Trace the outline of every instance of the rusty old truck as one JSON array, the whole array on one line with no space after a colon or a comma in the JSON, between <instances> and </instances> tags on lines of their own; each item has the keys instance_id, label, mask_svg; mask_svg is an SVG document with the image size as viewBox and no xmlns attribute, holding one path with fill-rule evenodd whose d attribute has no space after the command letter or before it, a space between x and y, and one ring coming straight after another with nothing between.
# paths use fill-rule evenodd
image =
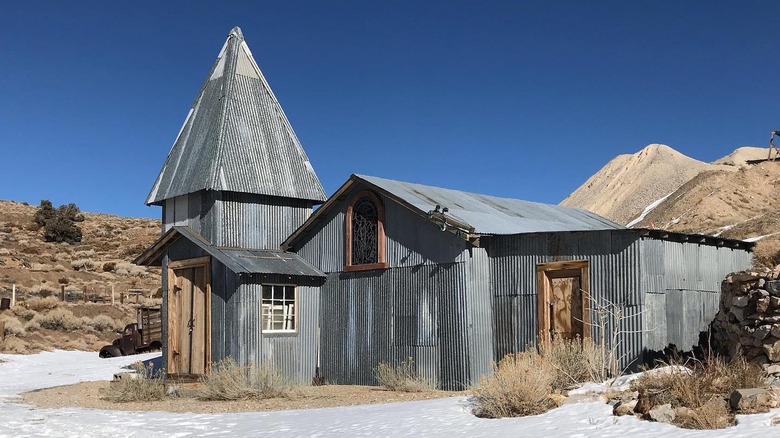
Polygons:
<instances>
[{"instance_id":1,"label":"rusty old truck","mask_svg":"<svg viewBox=\"0 0 780 438\"><path fill-rule=\"evenodd\" d=\"M161 341L162 329L160 306L140 306L137 310L137 322L126 325L122 331L117 331L121 336L114 340L112 344L104 346L99 352L99 356L103 358L114 357L129 355L160 349L162 345Z\"/></svg>"}]
</instances>

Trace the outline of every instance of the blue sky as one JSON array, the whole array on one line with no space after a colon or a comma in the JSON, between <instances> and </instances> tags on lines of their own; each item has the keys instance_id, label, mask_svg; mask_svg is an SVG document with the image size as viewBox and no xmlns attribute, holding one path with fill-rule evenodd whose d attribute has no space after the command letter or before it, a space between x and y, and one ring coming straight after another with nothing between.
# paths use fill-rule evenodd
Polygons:
<instances>
[{"instance_id":1,"label":"blue sky","mask_svg":"<svg viewBox=\"0 0 780 438\"><path fill-rule=\"evenodd\" d=\"M0 198L35 203L46 197L56 204L74 202L86 211L158 218L160 209L142 204L198 91L232 26L238 25L301 140L328 194L336 190L353 172L501 196L557 203L617 154L635 152L650 143L665 143L694 158L710 162L743 145L766 145L770 129L780 129L780 53L779 2L538 1L250 1L244 2L44 1L7 3L0 16Z\"/></svg>"}]
</instances>

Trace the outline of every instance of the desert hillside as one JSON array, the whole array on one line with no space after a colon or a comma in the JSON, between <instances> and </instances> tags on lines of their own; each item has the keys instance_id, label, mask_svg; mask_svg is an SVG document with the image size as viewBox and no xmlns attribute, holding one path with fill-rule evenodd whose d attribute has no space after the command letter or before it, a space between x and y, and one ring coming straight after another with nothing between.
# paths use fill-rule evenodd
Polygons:
<instances>
[{"instance_id":1,"label":"desert hillside","mask_svg":"<svg viewBox=\"0 0 780 438\"><path fill-rule=\"evenodd\" d=\"M44 242L42 232L34 222L34 215L37 207L17 202L0 200L0 298L10 298L14 284L17 290L16 306L0 313L0 322L4 324L5 339L0 335L0 351L6 352L25 353L56 348L67 349L97 350L117 336L114 331L135 319L135 303L158 304L160 284L159 270L136 266L130 263L142 250L159 237L161 225L159 220L120 217L106 214L84 213L85 221L78 223L83 233L83 241L77 244ZM129 290L137 292L125 304L121 304L120 297ZM65 287L70 302L61 302L61 287ZM111 305L111 286L115 291L116 305ZM84 302L84 290L88 301Z\"/></svg>"},{"instance_id":2,"label":"desert hillside","mask_svg":"<svg viewBox=\"0 0 780 438\"><path fill-rule=\"evenodd\" d=\"M734 166L716 165L702 162L686 156L665 145L651 144L634 154L618 155L561 202L561 205L584 208L624 225L640 214L647 205L671 193L700 173L715 170L735 170Z\"/></svg>"},{"instance_id":3,"label":"desert hillside","mask_svg":"<svg viewBox=\"0 0 780 438\"><path fill-rule=\"evenodd\" d=\"M701 162L685 156L666 146L651 145L636 154L617 156L561 203L561 204L585 208L632 227L666 229L672 231L712 235L728 238L756 241L756 265L772 265L780 262L780 206L775 201L780 185L780 161L755 163L751 161L767 159L767 148L742 147L710 164Z\"/></svg>"},{"instance_id":4,"label":"desert hillside","mask_svg":"<svg viewBox=\"0 0 780 438\"><path fill-rule=\"evenodd\" d=\"M68 290L87 290L91 293L100 293L110 289L113 284L116 292L132 289L156 290L160 286L159 272L133 265L131 261L160 236L161 224L159 220L140 218L128 218L105 214L84 213L85 221L78 224L82 229L83 241L77 244L45 242L33 219L37 207L11 201L0 200L0 296L6 296L14 283L21 294L34 291L39 295L57 292L64 284Z\"/></svg>"}]
</instances>

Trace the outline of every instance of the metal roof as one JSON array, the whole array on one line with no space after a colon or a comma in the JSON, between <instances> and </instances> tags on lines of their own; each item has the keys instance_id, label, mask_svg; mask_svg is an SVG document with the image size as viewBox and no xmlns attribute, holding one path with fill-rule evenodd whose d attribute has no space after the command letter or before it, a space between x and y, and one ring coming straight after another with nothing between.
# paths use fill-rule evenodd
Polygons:
<instances>
[{"instance_id":1,"label":"metal roof","mask_svg":"<svg viewBox=\"0 0 780 438\"><path fill-rule=\"evenodd\" d=\"M343 195L356 184L363 184L373 188L420 215L433 221L440 225L446 222L448 226L470 239L479 235L502 235L544 232L577 231L627 229L620 225L586 210L507 198L502 198L370 176L353 174L318 210L281 245L283 249L295 248L294 242L319 220L334 205L343 199ZM437 205L449 211L433 213Z\"/></svg>"},{"instance_id":2,"label":"metal roof","mask_svg":"<svg viewBox=\"0 0 780 438\"><path fill-rule=\"evenodd\" d=\"M295 254L278 250L266 250L217 247L212 245L202 236L188 227L184 226L174 226L141 254L133 263L141 265L153 265L160 264L165 250L182 236L219 261L232 271L236 273L257 274L276 274L313 277L326 277L323 273Z\"/></svg>"},{"instance_id":3,"label":"metal roof","mask_svg":"<svg viewBox=\"0 0 780 438\"><path fill-rule=\"evenodd\" d=\"M230 33L191 108L147 199L146 204L157 204L166 199L202 190L231 191L301 199L323 202L327 197L303 148L272 91L249 50L240 29L236 27Z\"/></svg>"},{"instance_id":4,"label":"metal roof","mask_svg":"<svg viewBox=\"0 0 780 438\"><path fill-rule=\"evenodd\" d=\"M356 178L363 180L424 212L434 210L437 204L449 210L445 215L470 226L475 234L493 234L497 235L542 232L623 229L624 227L586 210L507 198L503 198L405 182L364 175L355 175Z\"/></svg>"}]
</instances>

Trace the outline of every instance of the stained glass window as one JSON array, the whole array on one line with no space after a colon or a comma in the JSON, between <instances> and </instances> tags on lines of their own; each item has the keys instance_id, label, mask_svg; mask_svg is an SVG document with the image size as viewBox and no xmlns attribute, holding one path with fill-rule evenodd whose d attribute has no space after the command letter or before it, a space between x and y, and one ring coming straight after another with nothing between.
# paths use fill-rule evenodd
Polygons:
<instances>
[{"instance_id":1,"label":"stained glass window","mask_svg":"<svg viewBox=\"0 0 780 438\"><path fill-rule=\"evenodd\" d=\"M352 241L351 243L352 265L371 264L378 262L378 221L379 219L377 209L372 201L368 197L359 199L354 205L352 215Z\"/></svg>"}]
</instances>

